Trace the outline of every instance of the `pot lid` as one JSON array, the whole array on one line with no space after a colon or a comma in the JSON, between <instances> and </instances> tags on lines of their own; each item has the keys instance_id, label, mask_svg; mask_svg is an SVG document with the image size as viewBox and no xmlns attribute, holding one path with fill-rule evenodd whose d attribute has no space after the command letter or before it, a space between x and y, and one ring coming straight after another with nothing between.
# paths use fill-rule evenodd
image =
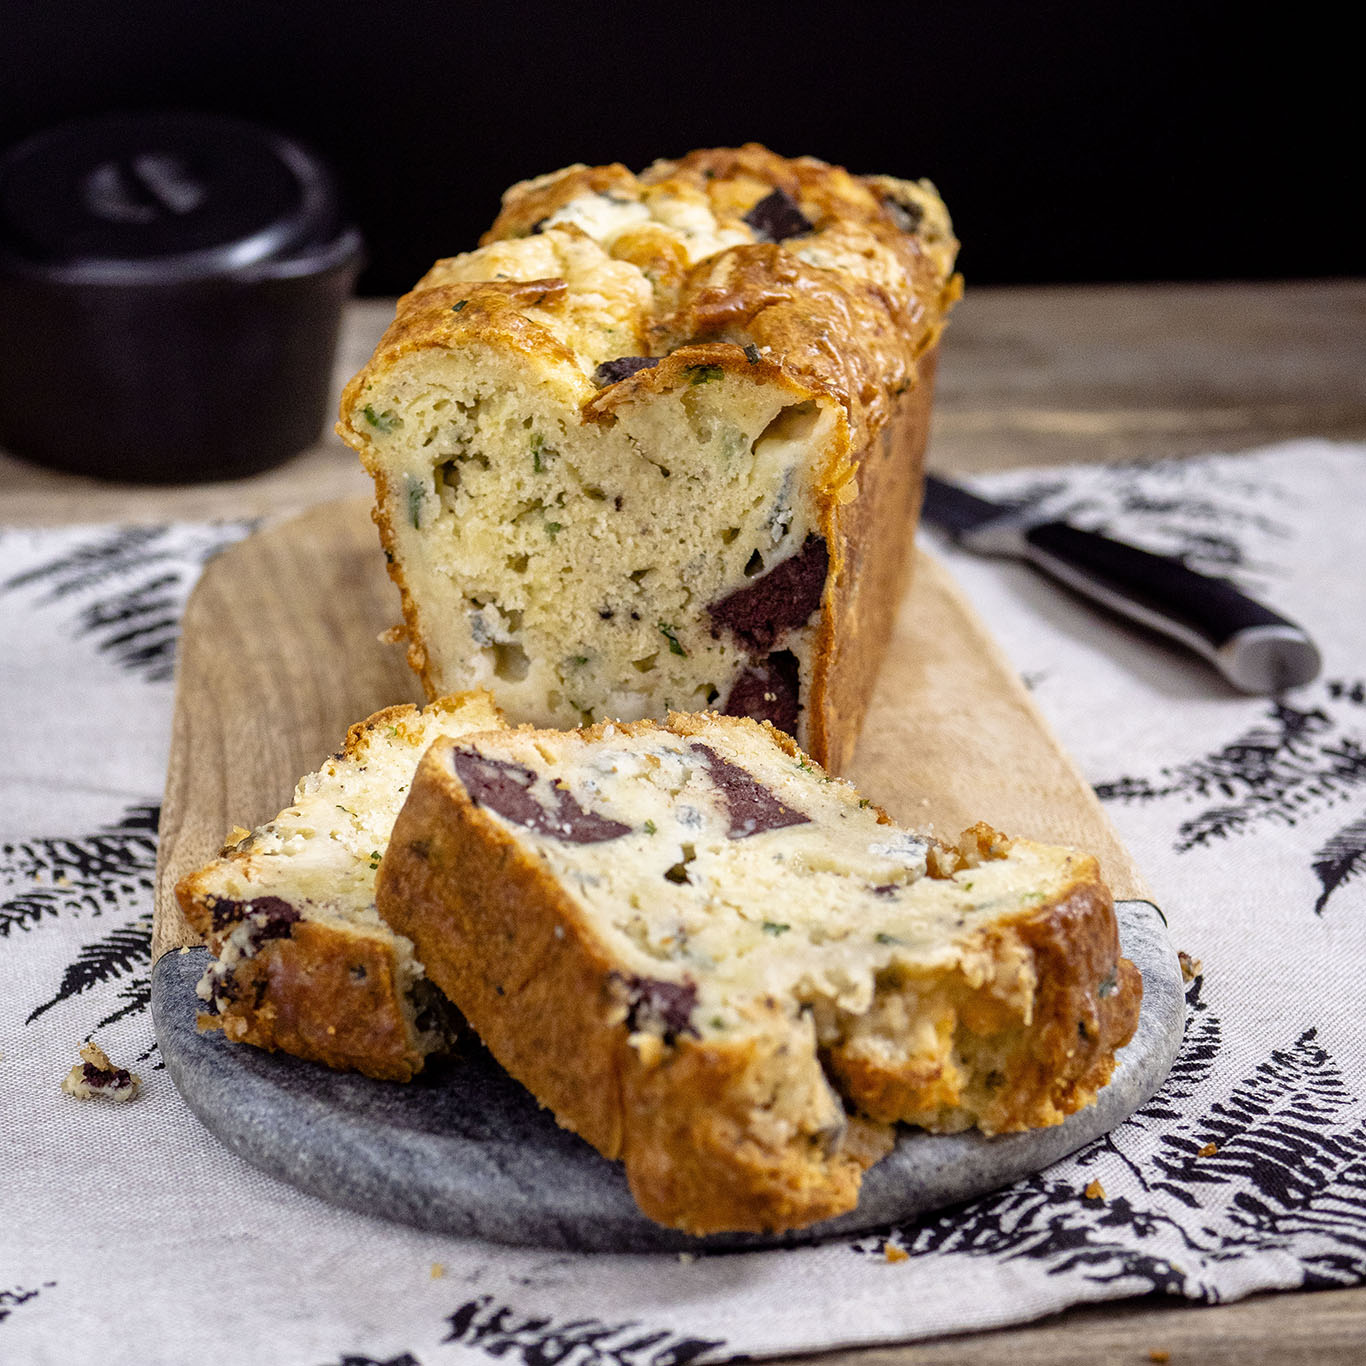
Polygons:
<instances>
[{"instance_id":1,"label":"pot lid","mask_svg":"<svg viewBox=\"0 0 1366 1366\"><path fill-rule=\"evenodd\" d=\"M0 159L0 254L24 271L77 282L165 282L234 274L324 244L335 237L340 227L336 192L327 168L315 157L285 136L252 124L212 114L167 112L112 115L65 124L27 139Z\"/></svg>"}]
</instances>

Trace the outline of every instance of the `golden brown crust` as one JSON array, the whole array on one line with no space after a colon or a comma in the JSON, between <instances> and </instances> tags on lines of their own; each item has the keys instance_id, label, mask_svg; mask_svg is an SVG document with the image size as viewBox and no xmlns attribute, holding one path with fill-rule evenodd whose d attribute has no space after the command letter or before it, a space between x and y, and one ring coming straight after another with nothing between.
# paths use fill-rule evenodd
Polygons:
<instances>
[{"instance_id":1,"label":"golden brown crust","mask_svg":"<svg viewBox=\"0 0 1366 1366\"><path fill-rule=\"evenodd\" d=\"M1142 992L1141 978L1133 964L1121 957L1112 899L1090 855L1072 857L1073 881L1059 896L987 932L952 979L911 981L922 1017L934 1021L939 1055L922 1051L904 1059L842 1043L830 1050L830 1064L852 1101L873 1118L910 1120L932 1131L954 1131L974 1124L990 1135L1052 1125L1093 1102L1113 1072L1115 1051L1129 1041L1136 1027ZM987 966L1020 963L1023 949L1034 981L1025 1018L1008 991L983 993L965 979L967 972Z\"/></svg>"},{"instance_id":2,"label":"golden brown crust","mask_svg":"<svg viewBox=\"0 0 1366 1366\"><path fill-rule=\"evenodd\" d=\"M503 1066L555 1109L558 1118L609 1157L619 1157L622 1146L620 1007L608 984L612 967L582 936L565 931L579 921L576 910L547 871L523 853L509 833L480 818L441 755L433 751L423 758L376 882L377 905L390 926L413 941L429 977L453 1000Z\"/></svg>"},{"instance_id":3,"label":"golden brown crust","mask_svg":"<svg viewBox=\"0 0 1366 1366\"><path fill-rule=\"evenodd\" d=\"M425 1055L412 1045L412 1027L404 1012L392 948L363 936L345 934L315 922L297 923L288 938L271 941L234 970L232 980L233 1001L216 1015L201 1014L200 1029L221 1028L229 1039L338 1068L350 1068L381 1080L408 1081L421 1070Z\"/></svg>"},{"instance_id":4,"label":"golden brown crust","mask_svg":"<svg viewBox=\"0 0 1366 1366\"><path fill-rule=\"evenodd\" d=\"M637 180L623 164L613 163L595 168L579 164L512 186L504 193L502 209L491 228L480 238L480 245L484 246L501 239L524 236L533 231L537 223L562 205L585 193L630 192Z\"/></svg>"},{"instance_id":5,"label":"golden brown crust","mask_svg":"<svg viewBox=\"0 0 1366 1366\"><path fill-rule=\"evenodd\" d=\"M790 1062L784 1038L777 1035L748 1041L748 1047L715 1047L684 1038L654 1066L646 1066L633 1050L626 1049L622 1094L625 1167L632 1193L642 1210L654 1220L696 1234L724 1231L770 1232L805 1226L855 1208L863 1171L892 1148L891 1126L862 1121L860 1142L840 1142L827 1151L818 1145L801 1146L769 1140L754 1126L755 1111L771 1101Z\"/></svg>"},{"instance_id":6,"label":"golden brown crust","mask_svg":"<svg viewBox=\"0 0 1366 1366\"><path fill-rule=\"evenodd\" d=\"M1022 920L1016 929L1033 955L1038 982L1032 1020L1016 1037L1006 1081L980 1115L978 1125L987 1133L1014 1131L1056 1122L1092 1102L1113 1073L1115 1051L1130 1041L1137 1026L1142 990L1141 976L1131 961L1121 958L1112 897L1100 879L1095 861L1087 857L1087 872L1065 899Z\"/></svg>"},{"instance_id":7,"label":"golden brown crust","mask_svg":"<svg viewBox=\"0 0 1366 1366\"><path fill-rule=\"evenodd\" d=\"M897 612L909 582L913 543L923 489L923 461L928 438L937 354L933 349L919 360L919 382L896 399L891 419L857 458L853 469L859 496L847 502L832 500L827 506L827 543L840 551L829 579L818 638L809 718L811 750L818 761L835 774L845 771L852 757Z\"/></svg>"}]
</instances>

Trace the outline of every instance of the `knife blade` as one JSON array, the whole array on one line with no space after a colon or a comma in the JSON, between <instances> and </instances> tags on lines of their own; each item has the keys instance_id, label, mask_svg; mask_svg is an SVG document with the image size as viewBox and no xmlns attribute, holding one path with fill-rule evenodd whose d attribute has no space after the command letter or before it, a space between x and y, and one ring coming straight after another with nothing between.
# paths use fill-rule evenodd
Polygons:
<instances>
[{"instance_id":1,"label":"knife blade","mask_svg":"<svg viewBox=\"0 0 1366 1366\"><path fill-rule=\"evenodd\" d=\"M1252 694L1272 694L1313 681L1321 669L1321 655L1302 627L1248 596L1228 580L1198 573L1176 557L1156 554L1096 532L1080 529L1064 521L1032 517L1015 506L993 502L939 477L927 475L922 516L948 533L957 544L978 553L1023 559L1060 582L1104 606L1181 643L1212 663L1234 687Z\"/></svg>"}]
</instances>

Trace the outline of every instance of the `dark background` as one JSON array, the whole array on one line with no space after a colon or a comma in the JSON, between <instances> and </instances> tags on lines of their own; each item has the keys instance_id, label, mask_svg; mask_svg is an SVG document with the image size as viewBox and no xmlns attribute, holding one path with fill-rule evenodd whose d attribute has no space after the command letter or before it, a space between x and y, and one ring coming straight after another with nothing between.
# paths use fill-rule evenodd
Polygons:
<instances>
[{"instance_id":1,"label":"dark background","mask_svg":"<svg viewBox=\"0 0 1366 1366\"><path fill-rule=\"evenodd\" d=\"M574 162L622 161L634 169L689 148L758 139L787 154L811 153L853 169L935 179L965 244L960 264L972 284L1312 277L1363 274L1362 226L1343 204L1361 169L1360 75L1347 69L1357 44L1311 7L1269 9L1190 3L839 4L688 6L651 4L478 6L429 0L291 6L287 0L82 0L53 4L0 0L0 146L62 119L111 109L198 108L246 116L292 132L332 159L370 248L362 292L398 293L435 259L473 246L509 182Z\"/></svg>"}]
</instances>

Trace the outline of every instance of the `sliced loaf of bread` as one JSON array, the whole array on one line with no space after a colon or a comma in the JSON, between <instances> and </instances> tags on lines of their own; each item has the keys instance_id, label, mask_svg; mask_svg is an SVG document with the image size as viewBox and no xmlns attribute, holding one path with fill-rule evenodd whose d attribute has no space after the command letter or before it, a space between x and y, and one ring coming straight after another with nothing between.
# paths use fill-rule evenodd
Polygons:
<instances>
[{"instance_id":1,"label":"sliced loaf of bread","mask_svg":"<svg viewBox=\"0 0 1366 1366\"><path fill-rule=\"evenodd\" d=\"M1090 855L1007 838L977 826L955 848L898 827L850 785L825 773L779 731L748 719L672 714L667 722L603 723L577 732L509 731L436 743L422 761L378 874L378 908L503 1064L567 1125L609 1157L623 1159L634 1196L649 1217L693 1233L797 1228L854 1207L863 1169L888 1149L894 1121L945 1133L975 1125L989 1134L1057 1123L1094 1099L1136 1023L1141 981L1120 954L1112 902Z\"/></svg>"},{"instance_id":2,"label":"sliced loaf of bread","mask_svg":"<svg viewBox=\"0 0 1366 1366\"><path fill-rule=\"evenodd\" d=\"M261 827L236 830L217 859L179 881L175 893L190 923L204 936L214 956L197 989L206 1006L200 1027L222 1029L228 1038L384 1079L409 1080L447 1039L444 1001L427 981L409 939L394 933L375 911L374 888L393 824L425 748L438 739L501 728L504 718L487 693L473 692L438 699L421 711L410 705L390 707L351 727L342 750L298 784L292 804Z\"/></svg>"}]
</instances>

